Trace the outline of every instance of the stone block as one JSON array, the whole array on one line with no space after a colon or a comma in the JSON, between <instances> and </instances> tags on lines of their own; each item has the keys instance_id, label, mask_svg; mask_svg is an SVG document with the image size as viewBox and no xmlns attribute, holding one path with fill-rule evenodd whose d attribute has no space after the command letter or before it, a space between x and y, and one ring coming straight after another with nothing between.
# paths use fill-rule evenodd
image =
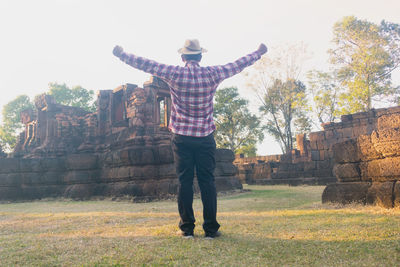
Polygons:
<instances>
[{"instance_id":1,"label":"stone block","mask_svg":"<svg viewBox=\"0 0 400 267\"><path fill-rule=\"evenodd\" d=\"M318 169L313 171L313 177L331 177L333 176L332 169L328 168L330 169Z\"/></svg>"},{"instance_id":2,"label":"stone block","mask_svg":"<svg viewBox=\"0 0 400 267\"><path fill-rule=\"evenodd\" d=\"M360 125L353 128L353 137L355 138L361 136L359 135L364 135L368 134L368 132L367 125Z\"/></svg>"},{"instance_id":3,"label":"stone block","mask_svg":"<svg viewBox=\"0 0 400 267\"><path fill-rule=\"evenodd\" d=\"M47 185L58 185L62 184L64 180L63 178L65 174L65 172L51 171L46 171L48 172L40 173L40 184Z\"/></svg>"},{"instance_id":4,"label":"stone block","mask_svg":"<svg viewBox=\"0 0 400 267\"><path fill-rule=\"evenodd\" d=\"M400 128L396 128L394 129L387 129L375 131L371 134L371 141L376 151L386 157L400 156Z\"/></svg>"},{"instance_id":5,"label":"stone block","mask_svg":"<svg viewBox=\"0 0 400 267\"><path fill-rule=\"evenodd\" d=\"M343 128L342 130L343 138L350 139L355 137L353 132L353 128L352 125L349 127Z\"/></svg>"},{"instance_id":6,"label":"stone block","mask_svg":"<svg viewBox=\"0 0 400 267\"><path fill-rule=\"evenodd\" d=\"M143 165L152 164L154 161L154 156L153 149L150 147L134 147L136 148L129 149L129 154L130 164L135 165Z\"/></svg>"},{"instance_id":7,"label":"stone block","mask_svg":"<svg viewBox=\"0 0 400 267\"><path fill-rule=\"evenodd\" d=\"M216 149L215 158L217 162L221 161L232 162L235 160L235 156L233 152L234 151L232 151L228 149Z\"/></svg>"},{"instance_id":8,"label":"stone block","mask_svg":"<svg viewBox=\"0 0 400 267\"><path fill-rule=\"evenodd\" d=\"M358 151L358 146L356 140L352 139L339 143L334 145L333 144L334 159L336 163L344 163L359 162L360 160L359 154Z\"/></svg>"},{"instance_id":9,"label":"stone block","mask_svg":"<svg viewBox=\"0 0 400 267\"><path fill-rule=\"evenodd\" d=\"M320 159L320 154L318 150L312 150L311 153L311 160L314 161L319 161Z\"/></svg>"},{"instance_id":10,"label":"stone block","mask_svg":"<svg viewBox=\"0 0 400 267\"><path fill-rule=\"evenodd\" d=\"M163 164L158 166L159 170L159 173L160 177L176 178L176 172L175 165L173 164Z\"/></svg>"},{"instance_id":11,"label":"stone block","mask_svg":"<svg viewBox=\"0 0 400 267\"><path fill-rule=\"evenodd\" d=\"M355 203L361 203L365 204L368 190L369 186L370 188L370 183L364 182L349 182L347 183L341 183L331 184L326 187L323 192L322 197L322 203L330 203L328 202L344 204Z\"/></svg>"},{"instance_id":12,"label":"stone block","mask_svg":"<svg viewBox=\"0 0 400 267\"><path fill-rule=\"evenodd\" d=\"M80 170L97 169L98 167L98 159L96 155L90 154L72 154L66 157L66 166L68 170Z\"/></svg>"},{"instance_id":13,"label":"stone block","mask_svg":"<svg viewBox=\"0 0 400 267\"><path fill-rule=\"evenodd\" d=\"M389 129L396 128L400 127L400 115L399 113L395 114L391 114L380 116L377 120L377 126L378 130Z\"/></svg>"},{"instance_id":14,"label":"stone block","mask_svg":"<svg viewBox=\"0 0 400 267\"><path fill-rule=\"evenodd\" d=\"M43 170L43 165L42 167L41 161L44 159L26 158L21 158L19 161L19 170L22 172L38 172Z\"/></svg>"},{"instance_id":15,"label":"stone block","mask_svg":"<svg viewBox=\"0 0 400 267\"><path fill-rule=\"evenodd\" d=\"M173 154L172 147L171 145L162 145L164 146L159 146L157 150L158 152L158 158L156 161L161 164L172 163L174 162L174 158Z\"/></svg>"},{"instance_id":16,"label":"stone block","mask_svg":"<svg viewBox=\"0 0 400 267\"><path fill-rule=\"evenodd\" d=\"M359 156L362 162L363 161L370 161L375 159L379 159L383 157L382 154L377 151L374 146L371 139L371 135L362 135L357 138Z\"/></svg>"},{"instance_id":17,"label":"stone block","mask_svg":"<svg viewBox=\"0 0 400 267\"><path fill-rule=\"evenodd\" d=\"M96 184L74 184L66 187L64 191L62 196L66 198L69 198L83 200L88 199L96 195Z\"/></svg>"},{"instance_id":18,"label":"stone block","mask_svg":"<svg viewBox=\"0 0 400 267\"><path fill-rule=\"evenodd\" d=\"M316 165L317 169L332 169L333 165L332 167L332 163L331 160L322 160L324 161L320 161L316 162Z\"/></svg>"},{"instance_id":19,"label":"stone block","mask_svg":"<svg viewBox=\"0 0 400 267\"><path fill-rule=\"evenodd\" d=\"M393 195L394 203L394 207L395 207L399 208L400 206L400 181L398 180L397 180L394 186Z\"/></svg>"},{"instance_id":20,"label":"stone block","mask_svg":"<svg viewBox=\"0 0 400 267\"><path fill-rule=\"evenodd\" d=\"M93 170L77 170L75 171L70 171L63 177L62 178L62 182L66 184L75 184L73 183L79 184L88 183L99 182L100 180L100 175L99 171Z\"/></svg>"},{"instance_id":21,"label":"stone block","mask_svg":"<svg viewBox=\"0 0 400 267\"><path fill-rule=\"evenodd\" d=\"M169 186L170 180L160 180L162 181L158 181L156 186L157 196L164 196L169 194Z\"/></svg>"},{"instance_id":22,"label":"stone block","mask_svg":"<svg viewBox=\"0 0 400 267\"><path fill-rule=\"evenodd\" d=\"M236 166L229 162L219 162L216 166L215 173L214 171L215 176L229 176L236 175L238 171L236 167Z\"/></svg>"},{"instance_id":23,"label":"stone block","mask_svg":"<svg viewBox=\"0 0 400 267\"><path fill-rule=\"evenodd\" d=\"M316 132L312 132L309 134L309 138L311 142L316 141L320 141L325 139L325 132L323 131L320 131Z\"/></svg>"},{"instance_id":24,"label":"stone block","mask_svg":"<svg viewBox=\"0 0 400 267\"><path fill-rule=\"evenodd\" d=\"M23 182L22 175L21 173L0 173L0 186L18 186Z\"/></svg>"},{"instance_id":25,"label":"stone block","mask_svg":"<svg viewBox=\"0 0 400 267\"><path fill-rule=\"evenodd\" d=\"M310 146L311 150L318 150L317 141L310 141Z\"/></svg>"},{"instance_id":26,"label":"stone block","mask_svg":"<svg viewBox=\"0 0 400 267\"><path fill-rule=\"evenodd\" d=\"M308 171L316 169L316 162L314 161L310 161L308 162L304 162L304 171Z\"/></svg>"},{"instance_id":27,"label":"stone block","mask_svg":"<svg viewBox=\"0 0 400 267\"><path fill-rule=\"evenodd\" d=\"M393 181L383 182L382 183L376 182L372 183L372 186L368 189L367 196L366 200L367 204L374 204L387 208L392 208L394 204L393 199L393 195L394 183Z\"/></svg>"},{"instance_id":28,"label":"stone block","mask_svg":"<svg viewBox=\"0 0 400 267\"><path fill-rule=\"evenodd\" d=\"M379 181L383 182L384 181L390 181L399 179L400 175L400 157L396 157L394 158L388 158L375 160L367 162L363 162L360 164L361 174L362 180L370 180L378 182Z\"/></svg>"},{"instance_id":29,"label":"stone block","mask_svg":"<svg viewBox=\"0 0 400 267\"><path fill-rule=\"evenodd\" d=\"M357 163L346 163L344 164L336 164L333 168L333 174L335 175L339 182L352 182L361 181L360 171L359 164Z\"/></svg>"},{"instance_id":30,"label":"stone block","mask_svg":"<svg viewBox=\"0 0 400 267\"><path fill-rule=\"evenodd\" d=\"M0 161L0 173L14 173L19 171L20 165L20 159L18 158L1 158Z\"/></svg>"}]
</instances>

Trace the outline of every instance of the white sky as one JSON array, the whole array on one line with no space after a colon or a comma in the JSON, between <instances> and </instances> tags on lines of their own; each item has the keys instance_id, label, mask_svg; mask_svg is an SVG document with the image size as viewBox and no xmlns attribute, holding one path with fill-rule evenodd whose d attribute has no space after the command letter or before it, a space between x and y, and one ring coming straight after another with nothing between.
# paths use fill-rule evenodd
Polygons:
<instances>
[{"instance_id":1,"label":"white sky","mask_svg":"<svg viewBox=\"0 0 400 267\"><path fill-rule=\"evenodd\" d=\"M49 82L65 83L69 86L80 85L87 89L98 90L115 88L124 83L134 83L140 86L148 79L149 75L136 70L121 62L111 54L114 45L119 44L128 52L153 59L163 63L175 65L181 64L177 49L181 47L187 38L198 38L202 46L208 49L208 53L203 56L202 65L210 65L227 63L255 50L262 41L270 48L281 44L304 42L312 53L312 57L308 62L305 71L312 68L325 69L328 56L326 52L330 45L333 24L343 17L351 15L377 23L384 19L391 22L400 23L400 0L282 0L278 1L262 0L204 0L200 1L168 0L114 0L110 1L94 0L38 0L32 1L0 0L0 108L20 94L26 94L32 97L47 90ZM255 94L245 87L244 75L239 75L225 81L220 87L237 85L242 96L249 99ZM269 138L259 147L258 154L272 154L281 153L278 146ZM393 79L396 84L400 83L400 75L398 71Z\"/></svg>"}]
</instances>

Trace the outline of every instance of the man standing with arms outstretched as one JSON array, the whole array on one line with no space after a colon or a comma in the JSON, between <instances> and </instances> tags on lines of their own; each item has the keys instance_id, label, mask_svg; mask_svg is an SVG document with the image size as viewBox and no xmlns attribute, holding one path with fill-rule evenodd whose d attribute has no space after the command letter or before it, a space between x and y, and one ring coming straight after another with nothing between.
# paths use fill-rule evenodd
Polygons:
<instances>
[{"instance_id":1,"label":"man standing with arms outstretched","mask_svg":"<svg viewBox=\"0 0 400 267\"><path fill-rule=\"evenodd\" d=\"M213 98L218 85L224 80L240 72L246 67L251 65L267 52L267 47L262 43L256 51L229 64L216 66L200 67L199 63L205 50L200 45L197 39L185 40L184 47L178 50L185 65L184 67L161 64L151 60L131 54L126 54L120 46L114 47L113 54L129 65L158 77L167 83L170 88L172 104L169 128L173 134L172 141L176 170L179 179L178 208L181 219L179 223L180 233L184 238L192 238L195 225L195 219L193 209L193 182L195 169L200 189L203 206L203 214L204 220L203 227L206 238L214 238L220 236L219 225L216 218L217 210L217 197L214 179L215 161L215 154L216 146L213 133L215 129L213 118Z\"/></svg>"}]
</instances>

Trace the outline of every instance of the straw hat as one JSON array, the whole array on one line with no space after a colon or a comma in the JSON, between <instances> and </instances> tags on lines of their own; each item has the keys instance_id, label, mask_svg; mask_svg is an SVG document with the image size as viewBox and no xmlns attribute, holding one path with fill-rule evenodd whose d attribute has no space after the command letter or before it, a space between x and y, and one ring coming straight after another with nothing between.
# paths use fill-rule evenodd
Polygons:
<instances>
[{"instance_id":1,"label":"straw hat","mask_svg":"<svg viewBox=\"0 0 400 267\"><path fill-rule=\"evenodd\" d=\"M198 40L196 39L187 39L184 44L184 47L179 49L178 52L181 54L189 54L187 55L194 54L199 54L207 52L207 50L203 48L201 48Z\"/></svg>"}]
</instances>

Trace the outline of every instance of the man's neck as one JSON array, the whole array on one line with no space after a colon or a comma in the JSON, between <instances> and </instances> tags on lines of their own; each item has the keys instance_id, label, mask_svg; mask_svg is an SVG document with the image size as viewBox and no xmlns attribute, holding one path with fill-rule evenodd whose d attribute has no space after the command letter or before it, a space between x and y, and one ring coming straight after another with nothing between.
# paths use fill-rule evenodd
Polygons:
<instances>
[{"instance_id":1,"label":"man's neck","mask_svg":"<svg viewBox=\"0 0 400 267\"><path fill-rule=\"evenodd\" d=\"M199 66L199 61L193 60L188 60L190 61L185 61L185 66L192 65Z\"/></svg>"}]
</instances>

